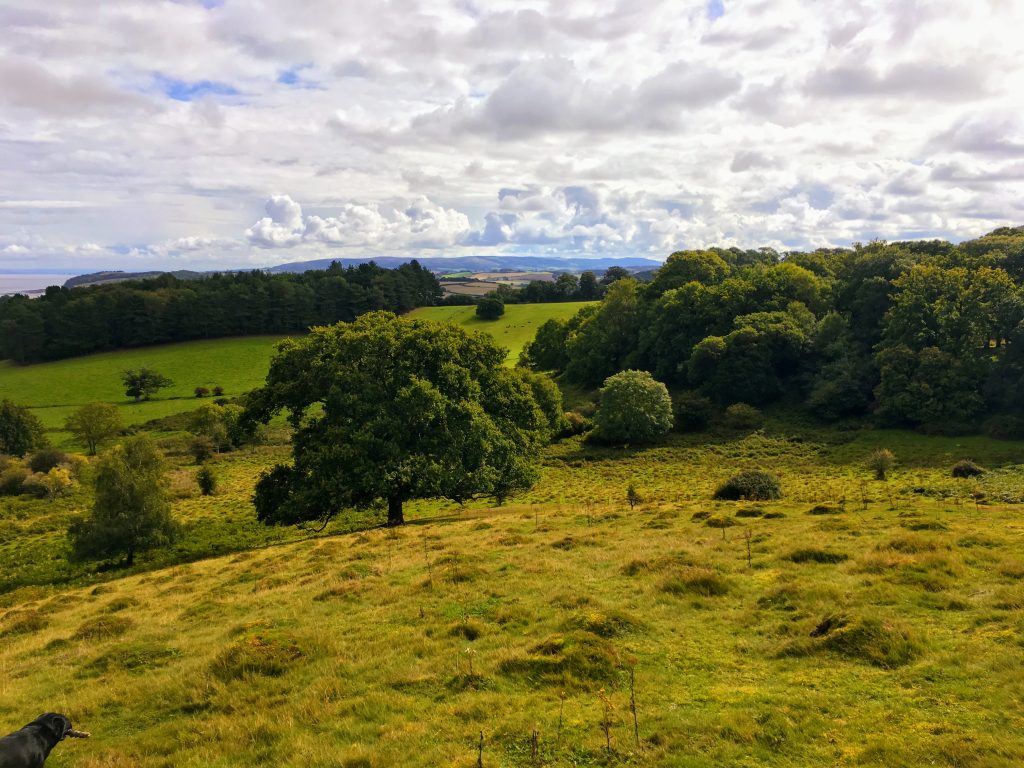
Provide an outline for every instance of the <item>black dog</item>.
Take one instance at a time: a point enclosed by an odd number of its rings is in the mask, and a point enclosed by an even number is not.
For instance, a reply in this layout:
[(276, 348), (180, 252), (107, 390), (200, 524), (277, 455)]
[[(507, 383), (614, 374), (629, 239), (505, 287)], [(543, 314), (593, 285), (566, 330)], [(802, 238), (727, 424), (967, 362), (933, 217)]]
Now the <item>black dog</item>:
[(81, 738), (88, 738), (90, 734), (72, 729), (70, 720), (62, 714), (46, 713), (16, 732), (0, 739), (0, 768), (41, 768), (53, 748), (66, 737)]

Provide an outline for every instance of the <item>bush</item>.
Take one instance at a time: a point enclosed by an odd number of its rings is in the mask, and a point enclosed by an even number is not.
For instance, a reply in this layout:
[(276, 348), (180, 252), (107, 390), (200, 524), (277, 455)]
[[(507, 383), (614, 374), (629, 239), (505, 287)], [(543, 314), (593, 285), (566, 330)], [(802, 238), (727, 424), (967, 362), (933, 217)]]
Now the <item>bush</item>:
[(973, 462), (969, 460), (961, 460), (952, 467), (951, 474), (954, 478), (970, 478), (980, 476), (985, 474), (986, 470)]
[(18, 464), (9, 467), (0, 474), (0, 495), (17, 495), (24, 492), (24, 483), (30, 474), (28, 469)]
[(197, 464), (201, 464), (212, 457), (215, 449), (214, 443), (212, 439), (205, 435), (196, 435), (190, 443), (189, 450), (194, 459)]
[(32, 493), (39, 497), (51, 500), (67, 493), (74, 485), (69, 469), (65, 467), (55, 467), (44, 473), (40, 472), (30, 475), (23, 481), (22, 488), (24, 492)]
[(196, 480), (202, 495), (207, 496), (211, 495), (215, 492), (217, 483), (216, 477), (213, 472), (209, 467), (203, 467), (196, 473)]
[(760, 428), (763, 424), (764, 420), (762, 412), (756, 407), (743, 403), (736, 403), (727, 407), (724, 413), (724, 421), (726, 426), (731, 429), (738, 430), (754, 430)]
[(0, 401), (0, 453), (10, 454), (20, 457), (36, 448), (40, 448), (46, 445), (46, 440), (42, 423), (26, 406), (20, 406), (7, 399)]
[(58, 466), (68, 462), (68, 456), (63, 452), (59, 450), (50, 448), (46, 448), (33, 453), (26, 462), (29, 469), (34, 473), (46, 473)]
[(875, 478), (882, 481), (886, 480), (888, 474), (894, 467), (896, 463), (896, 457), (890, 450), (882, 448), (876, 451), (869, 457), (867, 464), (868, 468), (875, 474)]
[(591, 425), (589, 420), (576, 411), (569, 411), (564, 414), (565, 421), (565, 425), (561, 434), (562, 438), (581, 434), (587, 431)]
[(685, 391), (676, 394), (673, 398), (673, 408), (676, 428), (682, 431), (699, 432), (707, 428), (710, 423), (715, 411), (714, 403), (708, 398), (694, 391)]
[(491, 297), (485, 297), (477, 304), (475, 313), (478, 318), (488, 320), (495, 320), (502, 316), (505, 312), (505, 308), (504, 304), (500, 299)]
[(714, 498), (725, 500), (773, 500), (781, 498), (781, 487), (778, 478), (766, 472), (759, 470), (748, 470), (735, 475), (729, 479), (715, 491)]
[(222, 397), (224, 394), (224, 388), (221, 386), (214, 386), (212, 390), (213, 397)]
[(194, 394), (196, 398), (202, 398), (206, 397), (210, 395), (210, 390), (205, 387), (199, 386), (194, 389)]
[(983, 428), (985, 433), (989, 436), (995, 439), (1012, 440), (1024, 439), (1024, 418), (1016, 416), (998, 416), (990, 418), (986, 421)]
[(600, 391), (598, 408), (594, 415), (595, 428), (594, 435), (602, 441), (615, 443), (639, 443), (648, 442), (669, 431), (672, 426), (672, 403), (665, 384), (657, 381), (646, 371), (626, 370), (606, 379)]

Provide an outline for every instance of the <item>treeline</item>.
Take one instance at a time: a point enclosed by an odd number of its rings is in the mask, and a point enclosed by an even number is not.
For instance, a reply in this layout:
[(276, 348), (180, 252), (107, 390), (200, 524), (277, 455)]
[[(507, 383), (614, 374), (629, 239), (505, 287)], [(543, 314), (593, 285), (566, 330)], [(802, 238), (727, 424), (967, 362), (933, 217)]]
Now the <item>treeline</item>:
[(217, 274), (203, 279), (182, 281), (168, 274), (152, 279), (69, 289), (52, 287), (39, 299), (17, 296), (0, 298), (0, 357), (23, 363), (57, 359), (101, 351), (204, 338), (303, 331), (311, 326), (351, 320), (365, 312), (384, 309), (399, 313), (439, 302), (442, 292), (436, 277), (413, 261), (396, 269), (384, 269), (371, 263), (345, 268), (335, 263), (329, 269), (298, 274), (269, 274), (259, 271)]
[[(578, 275), (570, 273), (560, 273), (551, 281), (531, 281), (520, 288), (502, 284), (496, 289), (486, 294), (486, 298), (498, 298), (503, 304), (572, 302), (597, 300), (603, 297), (609, 286), (618, 280), (632, 276), (626, 268), (613, 266), (606, 269), (599, 279), (593, 271), (585, 271)], [(470, 305), (478, 302), (481, 297), (454, 294), (445, 297), (443, 304), (450, 305)], [(649, 278), (651, 273), (645, 272), (633, 276), (641, 280)]]
[(884, 424), (922, 427), (939, 432), (975, 431), (987, 416), (992, 433), (1024, 437), (1024, 228), (1005, 228), (957, 246), (943, 241), (883, 243), (781, 255), (769, 250), (714, 249), (674, 253), (648, 284), (626, 279), (612, 283), (601, 304), (586, 308), (568, 321), (547, 321), (524, 351), (522, 362), (536, 369), (561, 372), (568, 380), (594, 387), (621, 369), (645, 369), (675, 390), (679, 403), (708, 398), (723, 406), (739, 402), (760, 405), (781, 401), (803, 405), (825, 420), (872, 415)]

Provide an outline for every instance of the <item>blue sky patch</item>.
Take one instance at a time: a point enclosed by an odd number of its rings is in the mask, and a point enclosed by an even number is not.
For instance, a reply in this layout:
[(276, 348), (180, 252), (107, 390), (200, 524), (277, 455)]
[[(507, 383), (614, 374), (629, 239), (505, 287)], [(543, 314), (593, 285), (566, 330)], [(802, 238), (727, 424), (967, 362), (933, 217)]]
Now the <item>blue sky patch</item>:
[(719, 18), (725, 14), (724, 0), (707, 0), (706, 10), (707, 16), (711, 21)]
[(158, 72), (154, 77), (157, 88), (169, 98), (180, 101), (192, 101), (207, 95), (234, 96), (239, 95), (239, 91), (228, 84), (207, 80), (200, 80), (191, 82), (168, 77)]

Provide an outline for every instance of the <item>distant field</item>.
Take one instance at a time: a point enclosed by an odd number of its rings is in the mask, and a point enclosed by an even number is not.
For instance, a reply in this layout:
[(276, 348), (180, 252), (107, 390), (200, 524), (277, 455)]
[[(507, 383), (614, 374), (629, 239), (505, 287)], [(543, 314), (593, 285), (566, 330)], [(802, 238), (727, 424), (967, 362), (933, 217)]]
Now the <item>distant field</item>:
[(505, 364), (514, 365), (526, 343), (532, 340), (538, 327), (549, 319), (567, 319), (573, 316), (577, 311), (592, 302), (572, 302), (566, 303), (531, 304), (508, 304), (503, 317), (492, 322), (476, 319), (474, 306), (446, 307), (427, 307), (414, 310), (409, 316), (441, 322), (450, 322), (472, 331), (484, 331), (493, 336), (498, 343), (510, 351)]
[[(192, 392), (198, 386), (222, 386), (226, 396), (235, 396), (258, 386), (264, 381), (274, 349), (281, 336), (253, 336), (236, 338), (198, 341), (119, 351), (26, 366), (16, 366), (7, 361), (0, 362), (0, 396), (30, 406), (47, 428), (59, 428), (67, 415), (80, 405), (94, 401), (111, 402), (121, 407), (124, 421), (130, 425), (196, 408), (197, 402)], [(142, 366), (155, 369), (174, 380), (174, 386), (159, 392), (154, 400), (137, 403), (126, 397), (120, 379), (123, 370)]]

